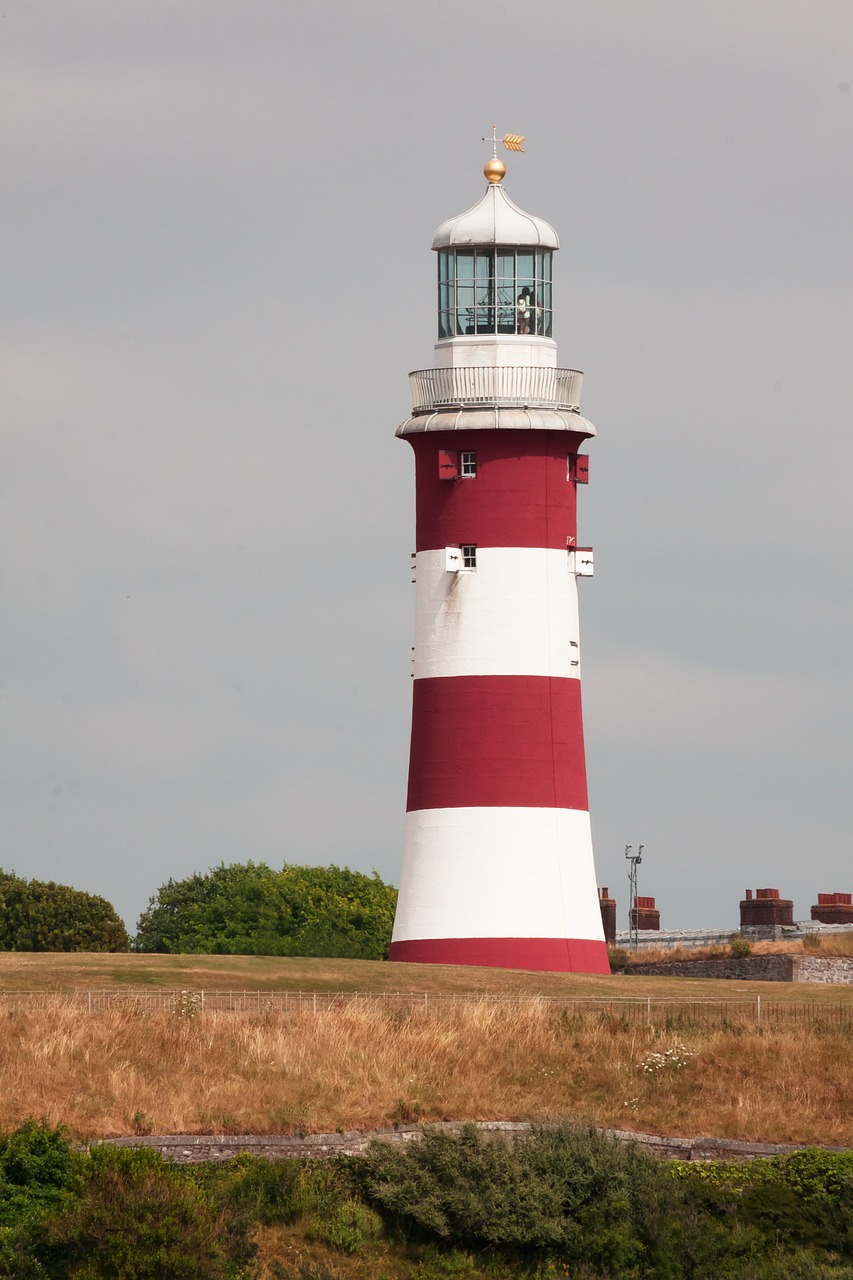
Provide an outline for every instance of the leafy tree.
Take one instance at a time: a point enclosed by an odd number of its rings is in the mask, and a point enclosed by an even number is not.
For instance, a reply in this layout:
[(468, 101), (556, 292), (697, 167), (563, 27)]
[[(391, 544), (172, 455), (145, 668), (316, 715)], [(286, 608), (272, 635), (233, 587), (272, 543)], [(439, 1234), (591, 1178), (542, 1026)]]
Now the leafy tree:
[(126, 951), (130, 943), (123, 923), (110, 903), (101, 897), (57, 883), (26, 879), (0, 869), (0, 951), (94, 951), (105, 952)]
[(387, 955), (396, 904), (396, 889), (383, 883), (376, 873), (371, 876), (342, 867), (286, 866), (277, 872), (262, 862), (216, 866), (205, 874), (197, 873), (181, 881), (169, 880), (150, 901), (137, 926), (136, 950), (148, 952), (309, 956), (381, 959)]

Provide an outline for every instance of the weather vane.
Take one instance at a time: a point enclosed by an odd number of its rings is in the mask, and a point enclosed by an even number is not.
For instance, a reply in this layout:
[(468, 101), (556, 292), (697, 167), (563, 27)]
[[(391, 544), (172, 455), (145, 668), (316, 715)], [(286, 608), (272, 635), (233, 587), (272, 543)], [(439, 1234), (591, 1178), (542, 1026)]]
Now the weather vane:
[[(500, 140), (505, 148), (510, 151), (524, 152), (524, 147), (525, 135), (507, 134)], [(493, 159), (497, 159), (497, 148), (498, 142), (495, 123), (492, 127), (492, 138), (485, 136), (481, 139), (488, 142), (491, 141), (493, 146)]]

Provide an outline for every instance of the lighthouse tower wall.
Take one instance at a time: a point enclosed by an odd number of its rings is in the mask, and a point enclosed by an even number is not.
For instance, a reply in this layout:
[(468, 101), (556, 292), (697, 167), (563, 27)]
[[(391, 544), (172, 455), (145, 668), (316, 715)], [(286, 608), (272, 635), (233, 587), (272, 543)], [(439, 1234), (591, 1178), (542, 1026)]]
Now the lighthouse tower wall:
[[(580, 436), (565, 432), (499, 430), (409, 435), (416, 454), (417, 531), (413, 712), (403, 876), (391, 958), (539, 969), (605, 970), (606, 963), (592, 856), (582, 724), (577, 580), (573, 569), (576, 487), (572, 479)], [(440, 477), (439, 462), (452, 448), (476, 455), (476, 476), (448, 481)], [(447, 546), (476, 546), (476, 567), (469, 572), (447, 572)]]
[[(416, 463), (415, 633), (412, 726), (403, 868), (390, 959), (609, 973), (596, 885), (588, 807), (581, 698), (576, 505), (579, 448), (595, 429), (578, 413), (580, 374), (556, 368), (556, 347), (549, 337), (497, 333), (456, 336), (437, 343), (435, 370), (412, 375), (415, 414), (399, 431), (413, 446)], [(500, 190), (491, 186), (480, 205), (459, 220), (489, 244), (482, 206), (501, 224), (502, 244), (524, 243), (533, 223), (540, 242), (557, 247), (554, 230), (513, 207)], [(454, 220), (440, 228), (433, 246), (452, 243)], [(439, 268), (458, 282), (463, 268), (451, 261)], [(521, 261), (501, 248), (498, 260)], [(447, 328), (450, 304), (440, 302)]]

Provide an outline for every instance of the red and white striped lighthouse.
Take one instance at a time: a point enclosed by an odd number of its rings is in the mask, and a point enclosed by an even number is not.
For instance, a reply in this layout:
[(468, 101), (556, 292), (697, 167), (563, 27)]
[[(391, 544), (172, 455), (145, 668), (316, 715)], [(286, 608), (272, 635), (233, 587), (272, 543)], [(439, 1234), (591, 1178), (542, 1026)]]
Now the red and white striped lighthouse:
[(587, 479), (587, 461), (579, 450), (595, 428), (579, 414), (580, 372), (558, 368), (552, 330), (552, 255), (560, 243), (552, 226), (514, 206), (501, 185), (505, 167), (495, 158), (486, 165), (487, 191), (472, 209), (440, 225), (431, 244), (438, 256), (438, 333), (434, 368), (412, 373), (413, 415), (397, 430), (413, 447), (416, 460), (416, 609), (412, 726), (404, 860), (390, 959), (573, 972), (609, 972), (593, 863), (581, 710), (577, 577), (591, 573), (591, 551), (577, 547), (576, 492)]

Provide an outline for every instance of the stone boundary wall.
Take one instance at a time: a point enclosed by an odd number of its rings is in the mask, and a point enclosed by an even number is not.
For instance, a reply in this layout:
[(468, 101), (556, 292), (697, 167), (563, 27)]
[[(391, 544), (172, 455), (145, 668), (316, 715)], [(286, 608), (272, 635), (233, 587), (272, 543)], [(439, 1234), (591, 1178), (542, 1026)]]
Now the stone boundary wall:
[(802, 954), (794, 957), (794, 972), (793, 981), (800, 982), (835, 984), (853, 984), (853, 957), (825, 957)]
[(629, 965), (624, 972), (629, 975), (670, 976), (760, 981), (835, 984), (853, 984), (853, 957), (824, 957), (813, 955), (772, 955), (724, 956), (695, 960), (644, 962)]
[[(401, 1145), (420, 1139), (426, 1128), (453, 1131), (461, 1129), (464, 1122), (447, 1122), (431, 1126), (405, 1125), (373, 1130), (299, 1136), (283, 1135), (170, 1135), (105, 1139), (88, 1146), (109, 1145), (153, 1149), (174, 1163), (193, 1164), (225, 1160), (239, 1154), (248, 1154), (269, 1159), (294, 1158), (318, 1158), (361, 1154), (374, 1139)], [(689, 1138), (660, 1136), (613, 1129), (599, 1129), (601, 1133), (625, 1143), (633, 1143), (657, 1157), (687, 1161), (736, 1161), (789, 1154), (804, 1149), (803, 1145), (784, 1145), (700, 1137)], [(536, 1127), (528, 1122), (472, 1122), (479, 1131), (522, 1138)], [(821, 1148), (838, 1151), (846, 1148)]]
[(694, 960), (630, 963), (624, 971), (628, 975), (669, 976), (726, 979), (744, 981), (793, 982), (793, 957), (784, 955), (753, 955), (742, 957), (723, 956)]

